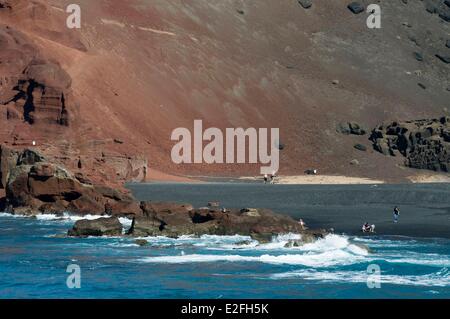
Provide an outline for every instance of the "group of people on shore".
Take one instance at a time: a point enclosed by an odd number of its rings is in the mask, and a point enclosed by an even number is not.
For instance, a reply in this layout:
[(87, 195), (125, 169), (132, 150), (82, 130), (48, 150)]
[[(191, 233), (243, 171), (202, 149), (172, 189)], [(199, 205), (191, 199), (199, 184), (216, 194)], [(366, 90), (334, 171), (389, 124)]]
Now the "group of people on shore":
[[(362, 231), (365, 233), (374, 233), (375, 231), (375, 225), (370, 225), (367, 221), (362, 227)], [(395, 206), (393, 212), (393, 221), (394, 223), (398, 223), (399, 220), (400, 210), (397, 206)]]
[(276, 174), (274, 173), (269, 175), (267, 174), (265, 174), (263, 180), (264, 178), (264, 184), (270, 183), (271, 184), (275, 184), (275, 182)]
[[(362, 231), (365, 233), (374, 233), (375, 231), (375, 225), (372, 224), (372, 225), (367, 222), (366, 221), (362, 227)], [(394, 223), (398, 223), (399, 220), (400, 210), (397, 206), (395, 207), (394, 208), (393, 213)], [(299, 219), (298, 223), (300, 224), (303, 230), (309, 229), (306, 227), (306, 223), (302, 220), (304, 219)]]

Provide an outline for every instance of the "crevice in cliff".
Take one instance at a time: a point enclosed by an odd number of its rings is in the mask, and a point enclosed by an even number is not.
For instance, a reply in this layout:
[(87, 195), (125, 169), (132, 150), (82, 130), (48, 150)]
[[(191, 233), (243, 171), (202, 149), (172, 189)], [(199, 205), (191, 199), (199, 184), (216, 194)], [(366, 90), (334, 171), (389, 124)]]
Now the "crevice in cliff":
[(192, 217), (192, 221), (194, 224), (198, 224), (205, 223), (214, 219), (211, 215), (205, 215), (197, 214), (197, 213)]
[(67, 192), (63, 193), (64, 200), (70, 202), (78, 199), (83, 195), (78, 192), (74, 191), (71, 192)]
[(55, 200), (54, 196), (50, 195), (41, 195), (37, 196), (37, 200), (38, 198), (39, 200), (45, 203), (54, 203), (56, 202), (56, 198)]
[(60, 103), (61, 101), (61, 111), (57, 121), (59, 125), (65, 126), (69, 126), (68, 113), (67, 109), (66, 108), (66, 100), (63, 92), (61, 95)]
[(34, 119), (32, 115), (32, 114), (35, 110), (34, 98), (33, 93), (36, 88), (41, 87), (45, 90), (45, 87), (41, 85), (33, 80), (29, 80), (28, 86), (26, 92), (26, 100), (23, 108), (23, 112), (24, 120), (30, 124), (34, 124)]

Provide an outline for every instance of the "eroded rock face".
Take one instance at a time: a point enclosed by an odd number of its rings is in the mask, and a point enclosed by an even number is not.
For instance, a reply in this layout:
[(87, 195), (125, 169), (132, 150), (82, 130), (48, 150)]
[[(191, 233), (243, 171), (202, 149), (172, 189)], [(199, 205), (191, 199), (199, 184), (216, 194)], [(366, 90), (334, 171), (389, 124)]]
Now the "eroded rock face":
[(31, 124), (38, 122), (46, 124), (57, 124), (65, 126), (69, 125), (69, 105), (71, 94), (71, 78), (57, 63), (49, 61), (41, 56), (40, 52), (30, 39), (25, 35), (6, 26), (0, 26), (0, 61), (0, 105), (6, 105), (6, 119), (12, 121), (16, 120), (20, 121), (24, 120)]
[(430, 119), (400, 122), (394, 122), (387, 124), (381, 125), (373, 130), (370, 138), (373, 143), (374, 149), (386, 155), (391, 156), (401, 155), (406, 158), (405, 163), (408, 166), (414, 168), (450, 172), (450, 118), (446, 117), (438, 119)]
[(111, 217), (107, 218), (100, 218), (92, 220), (80, 220), (76, 222), (72, 229), (67, 232), (69, 236), (83, 237), (92, 236), (118, 236), (122, 234), (122, 226), (117, 217)]
[[(65, 25), (67, 16), (63, 11), (45, 1), (35, 1), (21, 0), (9, 1), (1, 0), (0, 6), (0, 137), (3, 143), (16, 147), (28, 147), (35, 146), (47, 155), (50, 162), (58, 157), (58, 164), (68, 168), (77, 173), (82, 173), (81, 180), (117, 186), (129, 181), (138, 182), (146, 180), (148, 163), (145, 155), (132, 146), (128, 145), (123, 136), (117, 136), (114, 142), (107, 136), (89, 135), (84, 128), (94, 125), (85, 123), (86, 118), (79, 113), (82, 107), (79, 92), (73, 91), (71, 75), (67, 71), (73, 63), (72, 59), (77, 55), (81, 55), (87, 51), (81, 41), (81, 36), (78, 31), (60, 27)], [(61, 47), (52, 49), (47, 45), (49, 40)], [(78, 136), (88, 134), (84, 142)], [(91, 98), (87, 107), (92, 109)], [(2, 177), (4, 185), (6, 180)]]
[(17, 93), (14, 88), (18, 83), (19, 79), (22, 77), (22, 73), (32, 60), (36, 58), (38, 54), (37, 48), (32, 45), (30, 41), (25, 35), (6, 26), (0, 26), (0, 59), (2, 63), (0, 65), (0, 104), (5, 105), (13, 101)]
[(147, 173), (148, 162), (145, 157), (137, 156), (132, 157), (123, 155), (103, 153), (101, 159), (107, 166), (112, 168), (115, 170), (117, 179), (126, 181), (135, 182), (140, 182), (145, 181)]
[(37, 61), (33, 60), (27, 68), (23, 77), (18, 82), (15, 88), (18, 91), (13, 100), (14, 104), (9, 106), (18, 113), (22, 110), (24, 120), (31, 124), (38, 122), (46, 124), (56, 124), (64, 126), (68, 126), (70, 117), (68, 107), (68, 102), (70, 94), (71, 80), (70, 76), (57, 64), (45, 61)]
[(139, 205), (132, 196), (105, 186), (86, 184), (63, 167), (50, 163), (40, 154), (32, 150), (14, 151), (2, 146), (1, 163), (2, 183), (5, 183), (7, 204), (13, 207), (15, 211), (30, 214), (35, 214), (41, 212), (50, 212), (54, 213), (69, 212), (77, 214), (103, 214), (110, 207), (109, 215), (128, 216), (142, 213)]
[(20, 152), (16, 150), (3, 146), (0, 145), (0, 188), (4, 189), (6, 187), (10, 172), (17, 164), (18, 158), (20, 154)]

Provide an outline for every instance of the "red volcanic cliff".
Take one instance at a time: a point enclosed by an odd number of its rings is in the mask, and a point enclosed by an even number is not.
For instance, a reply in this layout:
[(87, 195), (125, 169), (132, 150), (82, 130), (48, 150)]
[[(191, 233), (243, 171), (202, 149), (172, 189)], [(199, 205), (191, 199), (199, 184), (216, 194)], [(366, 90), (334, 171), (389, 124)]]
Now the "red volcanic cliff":
[[(417, 172), (400, 166), (404, 160), (398, 157), (386, 157), (371, 150), (367, 135), (345, 135), (336, 130), (341, 122), (357, 122), (369, 129), (387, 120), (439, 117), (448, 113), (450, 66), (435, 55), (446, 55), (445, 37), (450, 33), (447, 21), (426, 11), (423, 3), (383, 2), (383, 28), (376, 30), (367, 29), (365, 13), (356, 15), (347, 9), (348, 0), (316, 0), (311, 8), (305, 9), (295, 1), (122, 1), (77, 1), (82, 11), (82, 29), (68, 29), (66, 7), (72, 2), (65, 0), (0, 0), (0, 142), (19, 148), (34, 146), (53, 161), (96, 182), (121, 183), (127, 180), (144, 180), (157, 171), (178, 175), (246, 175), (259, 173), (259, 165), (174, 165), (170, 158), (172, 130), (179, 127), (192, 128), (194, 119), (202, 119), (205, 127), (265, 127), (279, 127), (282, 144), (280, 174), (302, 174), (306, 169), (317, 168), (323, 173), (397, 180)], [(355, 144), (365, 145), (370, 149), (365, 152), (355, 148)], [(423, 58), (420, 62), (413, 53), (419, 51)]]

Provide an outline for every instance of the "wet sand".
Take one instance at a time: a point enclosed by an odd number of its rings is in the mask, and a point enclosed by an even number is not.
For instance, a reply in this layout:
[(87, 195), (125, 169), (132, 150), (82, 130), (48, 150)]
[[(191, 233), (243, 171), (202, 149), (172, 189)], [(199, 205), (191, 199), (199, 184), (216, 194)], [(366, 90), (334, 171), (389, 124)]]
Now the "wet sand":
[[(206, 183), (202, 184), (170, 183), (153, 183), (151, 184), (133, 184), (127, 185), (139, 200), (189, 202), (198, 207), (203, 206), (209, 201), (220, 201), (222, 206), (231, 208), (254, 207), (270, 208), (277, 212), (287, 214), (295, 218), (303, 218), (310, 227), (334, 228), (337, 233), (343, 233), (351, 235), (362, 235), (360, 230), (363, 223), (368, 222), (376, 225), (377, 235), (384, 235), (418, 237), (431, 237), (450, 238), (450, 184), (360, 185), (267, 185), (251, 183)], [(395, 205), (401, 207), (400, 222), (394, 225), (392, 212)]]
[[(302, 175), (300, 176), (278, 176), (276, 179), (276, 183), (280, 184), (307, 185), (343, 185), (366, 184), (382, 184), (385, 182), (381, 180), (376, 180), (367, 178), (353, 177), (333, 175)], [(242, 177), (241, 180), (254, 181), (256, 182), (261, 181), (262, 177)]]

